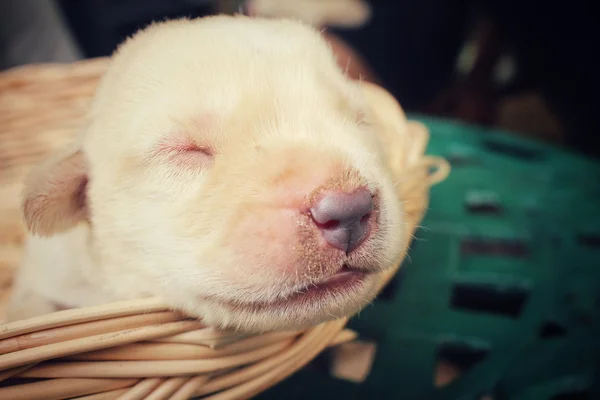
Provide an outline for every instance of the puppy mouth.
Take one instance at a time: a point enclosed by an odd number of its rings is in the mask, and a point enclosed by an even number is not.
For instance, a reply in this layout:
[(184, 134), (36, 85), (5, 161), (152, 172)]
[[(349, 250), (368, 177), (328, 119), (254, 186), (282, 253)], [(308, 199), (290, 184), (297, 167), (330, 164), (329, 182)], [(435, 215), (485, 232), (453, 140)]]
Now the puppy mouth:
[(360, 293), (369, 277), (373, 272), (351, 267), (344, 265), (335, 274), (315, 283), (307, 285), (302, 288), (295, 291), (292, 295), (269, 302), (226, 302), (222, 304), (233, 311), (259, 311), (276, 310), (283, 311), (290, 308), (305, 307), (312, 305), (324, 305), (344, 297), (348, 298), (354, 294)]
[(305, 294), (315, 291), (342, 289), (347, 285), (351, 285), (355, 282), (360, 280), (366, 276), (369, 272), (349, 267), (348, 265), (344, 264), (340, 270), (339, 270), (333, 275), (307, 287), (299, 292), (298, 294)]

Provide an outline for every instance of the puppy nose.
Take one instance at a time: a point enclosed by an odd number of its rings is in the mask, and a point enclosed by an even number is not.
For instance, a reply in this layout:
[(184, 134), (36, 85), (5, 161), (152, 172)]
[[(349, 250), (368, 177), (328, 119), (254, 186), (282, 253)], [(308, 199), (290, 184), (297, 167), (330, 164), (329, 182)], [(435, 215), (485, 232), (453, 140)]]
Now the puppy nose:
[(348, 193), (335, 191), (327, 192), (321, 196), (315, 205), (310, 209), (312, 217), (327, 243), (333, 247), (341, 250), (348, 254), (362, 244), (369, 234), (370, 229), (368, 221), (373, 210), (374, 206), (372, 197), (369, 191), (365, 189), (360, 189), (352, 193)]

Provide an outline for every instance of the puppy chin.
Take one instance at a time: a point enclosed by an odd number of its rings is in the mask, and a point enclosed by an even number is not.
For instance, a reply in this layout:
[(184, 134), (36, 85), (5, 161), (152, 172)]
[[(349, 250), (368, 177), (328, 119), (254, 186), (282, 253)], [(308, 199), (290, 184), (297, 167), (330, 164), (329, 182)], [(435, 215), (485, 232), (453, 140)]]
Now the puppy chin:
[(382, 278), (382, 273), (371, 273), (363, 279), (361, 284), (346, 291), (333, 291), (317, 296), (299, 296), (295, 299), (280, 301), (276, 303), (226, 302), (214, 299), (198, 298), (191, 301), (185, 301), (179, 302), (179, 308), (188, 315), (195, 316), (208, 326), (247, 333), (261, 333), (271, 331), (289, 331), (304, 330), (324, 322), (345, 317), (353, 316), (370, 303), (376, 296), (378, 288)]

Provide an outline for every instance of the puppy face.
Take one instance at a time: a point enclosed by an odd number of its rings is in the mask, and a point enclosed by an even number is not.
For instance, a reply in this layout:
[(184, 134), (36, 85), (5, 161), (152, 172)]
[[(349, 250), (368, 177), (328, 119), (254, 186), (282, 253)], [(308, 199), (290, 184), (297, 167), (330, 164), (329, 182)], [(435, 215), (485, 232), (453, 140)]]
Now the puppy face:
[(219, 16), (191, 21), (176, 21), (152, 26), (121, 45), (99, 88), (90, 115), (89, 124), (75, 147), (44, 166), (29, 182), (24, 204), (25, 218), (31, 231), (48, 236), (86, 219), (91, 229), (90, 251), (98, 266), (98, 282), (123, 297), (157, 295), (209, 324), (251, 331), (302, 328), (331, 318), (351, 315), (372, 300), (381, 274), (401, 252), (402, 223), (401, 212), (374, 127), (360, 86), (340, 72), (328, 46), (316, 31), (294, 22)]

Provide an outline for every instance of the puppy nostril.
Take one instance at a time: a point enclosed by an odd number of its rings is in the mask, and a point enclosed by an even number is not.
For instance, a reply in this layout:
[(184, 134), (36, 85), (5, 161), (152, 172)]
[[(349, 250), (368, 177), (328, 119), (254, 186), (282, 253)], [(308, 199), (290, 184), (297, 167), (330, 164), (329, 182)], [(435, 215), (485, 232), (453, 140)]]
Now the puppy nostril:
[(339, 221), (333, 220), (321, 224), (315, 221), (315, 224), (321, 229), (327, 229), (325, 230), (335, 229), (340, 225)]
[(333, 247), (349, 253), (361, 245), (368, 236), (370, 232), (370, 227), (368, 223), (374, 207), (373, 199), (369, 191), (365, 189), (360, 189), (352, 193), (338, 192), (324, 192), (319, 199), (311, 209), (311, 214), (316, 226), (318, 227), (327, 243)]

